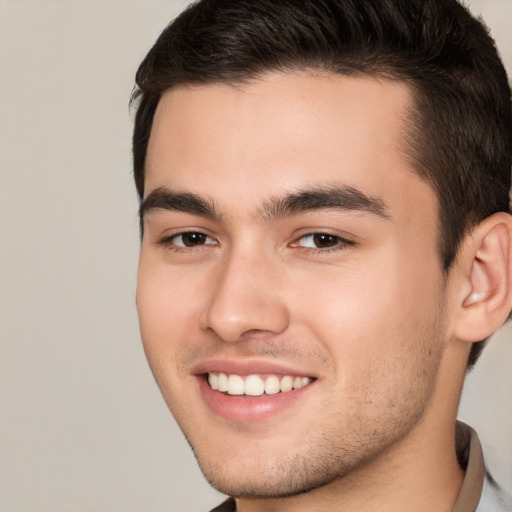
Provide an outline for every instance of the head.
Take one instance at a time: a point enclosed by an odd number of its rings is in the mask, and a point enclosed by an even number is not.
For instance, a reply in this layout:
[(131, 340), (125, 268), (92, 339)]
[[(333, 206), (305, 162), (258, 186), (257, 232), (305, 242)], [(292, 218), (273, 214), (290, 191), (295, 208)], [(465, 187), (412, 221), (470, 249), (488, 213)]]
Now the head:
[[(138, 102), (133, 139), (134, 173), (139, 199), (144, 197), (145, 165), (154, 112), (163, 93), (178, 86), (217, 83), (242, 84), (268, 71), (289, 71), (312, 70), (351, 76), (381, 77), (406, 83), (414, 96), (406, 132), (407, 149), (415, 171), (436, 193), (439, 203), (438, 253), (443, 270), (447, 273), (454, 262), (463, 236), (480, 221), (496, 212), (508, 212), (511, 168), (511, 94), (505, 70), (492, 40), (482, 22), (473, 18), (467, 9), (455, 0), (374, 0), (356, 1), (320, 0), (300, 1), (246, 0), (239, 1), (203, 0), (193, 4), (168, 26), (141, 64), (136, 77), (137, 86), (133, 98)], [(483, 347), (483, 342), (473, 346), (467, 366), (473, 366)]]
[[(463, 366), (476, 360), (480, 347), (446, 349), (446, 341), (472, 330), (453, 320), (460, 289), (467, 291), (464, 307), (479, 301), (479, 289), (489, 284), (497, 298), (500, 275), (486, 270), (490, 260), (507, 269), (509, 263), (489, 256), (495, 247), (507, 245), (509, 219), (497, 223), (490, 219), (509, 210), (511, 119), (510, 91), (505, 72), (487, 30), (454, 0), (203, 0), (192, 5), (164, 31), (139, 68), (135, 95), (137, 106), (133, 144), (135, 180), (140, 198), (143, 239), (137, 303), (145, 347), (157, 382), (209, 478), (225, 492), (245, 496), (283, 496), (307, 491), (354, 472), (406, 438), (409, 432), (455, 406), (461, 382), (447, 379), (449, 389), (438, 390), (439, 374), (450, 375), (450, 360), (464, 354)], [(213, 392), (204, 375), (216, 386), (237, 394), (237, 385), (260, 398), (234, 398)], [(276, 375), (282, 377), (281, 390), (297, 379), (297, 389), (273, 395)], [(460, 286), (463, 266), (479, 287)], [(225, 451), (238, 455), (231, 470), (221, 465)], [(225, 372), (252, 378), (223, 382)], [(479, 253), (476, 265), (459, 255)], [(486, 337), (493, 329), (472, 329)], [(302, 420), (317, 417), (315, 428)], [(267, 400), (260, 386), (270, 386)], [(290, 425), (298, 433), (290, 438)]]

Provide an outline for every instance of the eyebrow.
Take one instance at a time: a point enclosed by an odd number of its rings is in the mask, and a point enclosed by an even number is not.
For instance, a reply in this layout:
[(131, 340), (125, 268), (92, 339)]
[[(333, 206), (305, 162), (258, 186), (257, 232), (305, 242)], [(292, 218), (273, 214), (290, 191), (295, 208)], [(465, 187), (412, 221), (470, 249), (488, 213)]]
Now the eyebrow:
[(142, 224), (144, 216), (154, 211), (161, 210), (182, 212), (217, 220), (221, 217), (216, 211), (213, 200), (208, 198), (206, 199), (196, 194), (188, 192), (176, 192), (164, 187), (159, 187), (151, 192), (142, 202), (139, 209), (139, 216)]
[(262, 212), (262, 216), (266, 219), (270, 220), (318, 210), (339, 210), (361, 212), (369, 213), (388, 220), (390, 217), (384, 202), (380, 199), (369, 195), (355, 188), (344, 185), (340, 186), (314, 187), (302, 190), (289, 194), (281, 198), (271, 198), (269, 202), (264, 205)]
[[(268, 221), (319, 210), (337, 210), (361, 212), (368, 213), (384, 219), (389, 219), (387, 208), (381, 199), (371, 196), (355, 188), (345, 185), (341, 186), (318, 186), (296, 191), (281, 197), (270, 198), (259, 211), (261, 217)], [(221, 215), (216, 211), (213, 199), (205, 198), (190, 192), (177, 192), (164, 187), (159, 187), (151, 192), (142, 203), (139, 210), (141, 226), (145, 215), (158, 210), (182, 212), (220, 221)]]

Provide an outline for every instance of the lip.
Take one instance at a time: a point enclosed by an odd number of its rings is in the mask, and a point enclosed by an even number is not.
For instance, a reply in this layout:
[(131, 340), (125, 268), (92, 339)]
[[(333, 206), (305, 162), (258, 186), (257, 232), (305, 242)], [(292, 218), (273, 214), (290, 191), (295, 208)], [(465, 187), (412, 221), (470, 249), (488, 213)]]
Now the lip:
[(308, 392), (310, 387), (314, 386), (316, 381), (305, 387), (287, 392), (283, 392), (272, 395), (262, 395), (257, 397), (245, 396), (235, 396), (213, 390), (208, 384), (203, 376), (197, 376), (199, 387), (202, 398), (205, 403), (214, 414), (232, 422), (247, 423), (262, 422), (285, 411), (297, 403)]
[[(199, 363), (193, 370), (197, 380), (200, 394), (204, 403), (214, 414), (228, 421), (242, 423), (252, 423), (265, 421), (282, 413), (299, 404), (315, 386), (317, 377), (312, 372), (269, 361), (239, 360), (210, 360)], [(256, 397), (248, 396), (235, 396), (213, 390), (207, 382), (205, 375), (210, 372), (222, 372), (228, 374), (234, 374), (243, 376), (256, 374), (263, 375), (273, 374), (278, 375), (288, 375), (314, 378), (313, 382), (302, 388), (270, 395), (265, 394)]]
[(273, 374), (278, 375), (289, 375), (303, 377), (311, 377), (317, 380), (318, 376), (314, 372), (305, 368), (301, 368), (294, 366), (281, 364), (273, 361), (258, 360), (250, 359), (239, 360), (223, 359), (212, 359), (200, 362), (192, 368), (192, 374), (197, 375), (207, 374), (213, 372), (239, 375), (243, 376), (256, 374), (261, 375)]

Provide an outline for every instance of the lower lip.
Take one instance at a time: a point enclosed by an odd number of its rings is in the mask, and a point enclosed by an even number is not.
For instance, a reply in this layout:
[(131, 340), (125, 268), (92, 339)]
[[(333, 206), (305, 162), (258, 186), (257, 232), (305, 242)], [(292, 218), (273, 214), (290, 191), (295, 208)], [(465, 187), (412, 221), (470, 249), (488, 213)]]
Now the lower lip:
[(263, 421), (282, 412), (286, 409), (295, 404), (313, 384), (311, 383), (304, 387), (299, 389), (269, 395), (265, 394), (256, 397), (231, 395), (213, 390), (208, 384), (203, 376), (198, 377), (200, 391), (204, 401), (211, 410), (217, 415), (228, 420), (233, 421), (246, 423)]

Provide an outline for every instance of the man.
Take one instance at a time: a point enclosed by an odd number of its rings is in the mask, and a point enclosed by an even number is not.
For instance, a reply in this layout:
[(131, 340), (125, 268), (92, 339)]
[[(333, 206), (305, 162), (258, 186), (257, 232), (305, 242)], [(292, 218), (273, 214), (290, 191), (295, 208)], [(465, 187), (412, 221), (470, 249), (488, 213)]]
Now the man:
[(466, 370), (475, 363), (485, 341), (506, 319), (512, 307), (511, 278), (512, 218), (509, 213), (512, 125), (510, 95), (506, 74), (486, 29), (456, 0), (202, 0), (192, 5), (164, 31), (139, 68), (135, 95), (134, 170), (139, 195), (142, 236), (137, 298), (142, 337), (148, 360), (165, 400), (192, 447), (205, 476), (213, 486), (232, 497), (215, 511), (465, 511), (512, 510), (512, 504), (489, 478), (485, 483), (481, 450), (475, 432), (455, 419)]

